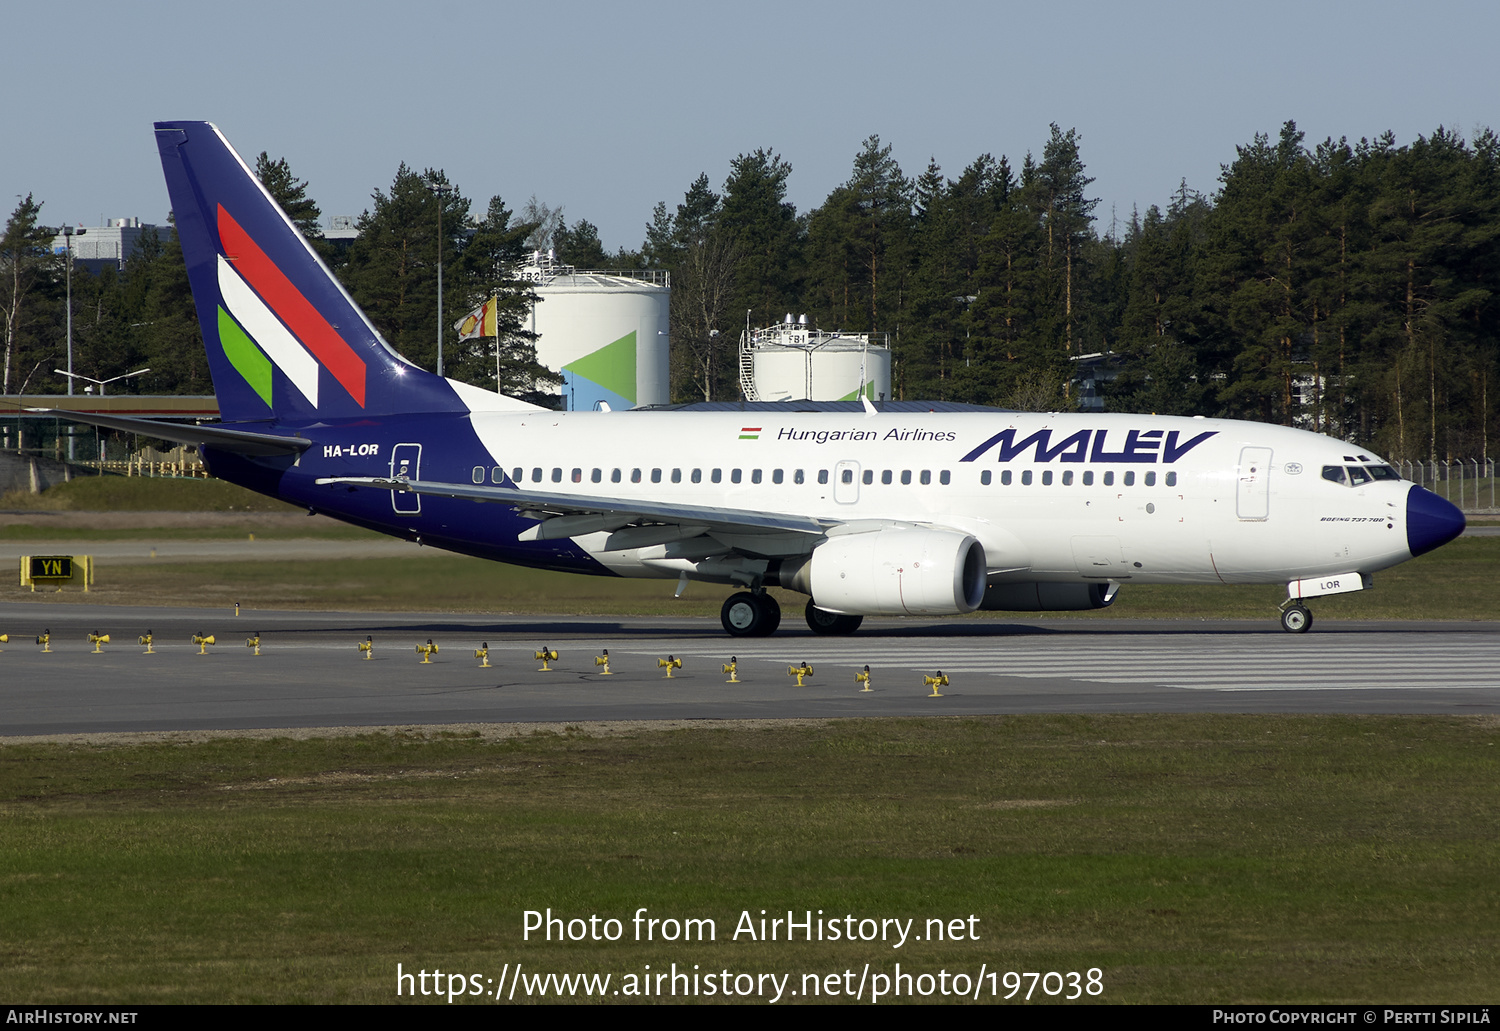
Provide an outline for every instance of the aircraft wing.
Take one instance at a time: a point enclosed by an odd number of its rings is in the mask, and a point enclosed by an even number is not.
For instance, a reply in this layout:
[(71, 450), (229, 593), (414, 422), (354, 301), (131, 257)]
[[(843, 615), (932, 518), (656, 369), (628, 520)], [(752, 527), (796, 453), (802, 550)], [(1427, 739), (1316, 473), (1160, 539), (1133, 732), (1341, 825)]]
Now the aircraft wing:
[(298, 454), (312, 445), (308, 439), (235, 429), (220, 425), (197, 425), (163, 422), (155, 420), (53, 409), (31, 408), (28, 412), (49, 412), (67, 421), (88, 424), (202, 447), (207, 446), (242, 455), (260, 457)]
[(616, 498), (525, 490), (511, 487), (371, 477), (333, 477), (316, 480), (318, 484), (360, 486), (511, 505), (528, 517), (540, 520), (540, 525), (523, 533), (523, 539), (552, 539), (643, 524), (661, 524), (695, 529), (697, 533), (743, 537), (786, 534), (807, 535), (805, 550), (810, 550), (814, 539), (841, 525), (841, 521), (802, 515), (659, 502), (641, 498)]

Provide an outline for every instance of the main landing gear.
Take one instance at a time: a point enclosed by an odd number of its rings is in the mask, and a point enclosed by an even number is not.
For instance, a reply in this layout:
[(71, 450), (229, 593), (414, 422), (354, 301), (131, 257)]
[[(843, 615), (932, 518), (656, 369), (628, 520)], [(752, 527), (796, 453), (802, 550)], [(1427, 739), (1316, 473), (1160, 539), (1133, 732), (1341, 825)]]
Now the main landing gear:
[(728, 634), (739, 637), (767, 636), (775, 632), (781, 622), (781, 608), (774, 598), (762, 591), (754, 592), (745, 591), (734, 594), (726, 600), (721, 610), (721, 623)]
[(1290, 633), (1305, 633), (1310, 629), (1313, 623), (1313, 614), (1306, 607), (1299, 603), (1291, 603), (1282, 609), (1280, 615), (1280, 622), (1283, 630)]
[(863, 616), (837, 614), (817, 608), (812, 600), (808, 601), (805, 612), (806, 623), (815, 634), (840, 636), (854, 633), (862, 623)]

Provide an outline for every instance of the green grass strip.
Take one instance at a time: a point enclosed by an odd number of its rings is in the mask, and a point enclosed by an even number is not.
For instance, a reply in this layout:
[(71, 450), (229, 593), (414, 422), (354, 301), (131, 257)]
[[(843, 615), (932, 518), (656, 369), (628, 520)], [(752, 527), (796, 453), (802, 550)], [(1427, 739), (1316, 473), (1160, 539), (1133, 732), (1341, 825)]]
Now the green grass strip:
[[(498, 977), (506, 962), (539, 972), (622, 974), (670, 967), (791, 974), (910, 971), (1103, 971), (1104, 1002), (1493, 1002), (1500, 929), (1497, 721), (1490, 717), (1048, 716), (843, 721), (488, 737), (420, 734), (114, 745), (40, 744), (0, 746), (0, 996), (32, 1002), (395, 1002), (395, 966)], [(979, 939), (871, 942), (733, 939), (742, 915), (761, 912), (968, 922)], [(618, 918), (627, 930), (620, 942), (523, 940), (524, 912), (549, 909), (562, 918)], [(643, 906), (650, 917), (715, 921), (713, 942), (634, 941), (630, 919)]]

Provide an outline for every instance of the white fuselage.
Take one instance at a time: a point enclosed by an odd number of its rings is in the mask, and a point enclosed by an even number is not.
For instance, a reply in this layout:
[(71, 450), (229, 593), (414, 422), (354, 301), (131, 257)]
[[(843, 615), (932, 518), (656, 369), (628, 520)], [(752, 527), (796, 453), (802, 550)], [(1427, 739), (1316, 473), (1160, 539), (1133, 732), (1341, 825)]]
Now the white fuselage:
[[(1384, 466), (1380, 459), (1338, 440), (1291, 428), (1238, 421), (1154, 416), (1008, 413), (838, 414), (781, 412), (473, 413), (472, 422), (493, 463), (525, 490), (820, 517), (846, 524), (874, 521), (942, 527), (973, 535), (983, 546), (991, 582), (1266, 583), (1352, 571), (1371, 572), (1408, 559), (1404, 481), (1374, 478), (1355, 486), (1324, 478), (1324, 468)], [(761, 556), (807, 552), (806, 537), (766, 535), (747, 540), (655, 544), (641, 548), (605, 551), (608, 532), (575, 538), (604, 565), (623, 575), (727, 579), (710, 554), (726, 545)]]

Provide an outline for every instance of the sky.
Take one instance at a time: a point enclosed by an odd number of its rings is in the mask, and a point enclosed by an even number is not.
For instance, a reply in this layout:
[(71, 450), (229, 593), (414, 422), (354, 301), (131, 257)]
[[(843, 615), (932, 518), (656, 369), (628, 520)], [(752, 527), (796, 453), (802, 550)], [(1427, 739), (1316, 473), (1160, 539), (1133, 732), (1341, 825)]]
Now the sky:
[(1500, 78), (1492, 51), (1500, 32), (1500, 5), (1492, 2), (1112, 2), (761, 2), (736, 5), (664, 2), (533, 4), (440, 0), (429, 4), (263, 0), (248, 5), (74, 0), (66, 4), (8, 3), (0, 7), (7, 89), (0, 105), (0, 183), (7, 212), (27, 193), (43, 203), (43, 222), (94, 226), (120, 216), (164, 223), (169, 206), (150, 126), (155, 120), (213, 120), (249, 163), (262, 151), (285, 159), (326, 215), (359, 215), (400, 166), (443, 169), (481, 215), (494, 194), (514, 210), (532, 198), (596, 225), (607, 249), (640, 247), (657, 201), (673, 207), (700, 172), (720, 189), (735, 155), (767, 147), (792, 165), (788, 199), (806, 213), (848, 178), (864, 139), (877, 134), (913, 179), (934, 159), (951, 178), (981, 154), (1039, 157), (1054, 124), (1077, 131), (1101, 233), (1151, 204), (1166, 205), (1180, 182), (1211, 195), (1237, 148), (1293, 119), (1311, 144), (1328, 137), (1371, 138), (1390, 129), (1401, 144), (1445, 126), (1470, 139), (1478, 127), (1499, 125)]

